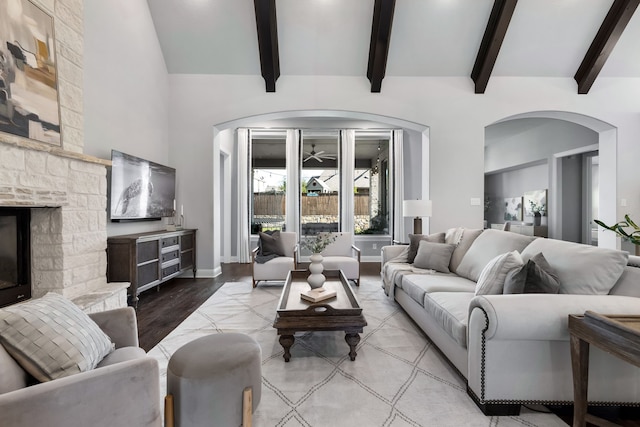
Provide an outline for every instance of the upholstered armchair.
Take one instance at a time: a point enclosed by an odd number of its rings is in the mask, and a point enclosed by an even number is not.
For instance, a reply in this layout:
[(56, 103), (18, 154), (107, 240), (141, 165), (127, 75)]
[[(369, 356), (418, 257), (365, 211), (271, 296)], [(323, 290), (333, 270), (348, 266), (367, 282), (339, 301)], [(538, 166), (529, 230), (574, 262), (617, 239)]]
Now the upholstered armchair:
[(359, 287), (361, 251), (353, 243), (353, 234), (349, 232), (338, 232), (333, 234), (336, 238), (333, 242), (326, 247), (321, 253), (323, 257), (322, 263), (325, 270), (342, 270), (348, 280), (353, 281)]
[(116, 347), (94, 369), (31, 385), (34, 381), (0, 344), (0, 424), (15, 427), (47, 426), (52, 427), (94, 427), (131, 426), (160, 427), (162, 423), (160, 406), (159, 371), (157, 360), (148, 356), (138, 345), (138, 335), (135, 310), (129, 307), (89, 315), (102, 331), (108, 335)]
[(255, 288), (260, 281), (285, 281), (289, 272), (296, 269), (298, 257), (298, 236), (296, 232), (285, 232), (281, 231), (278, 238), (281, 251), (281, 255), (272, 258), (264, 262), (260, 262), (260, 244), (251, 252), (252, 256), (252, 275), (253, 287)]

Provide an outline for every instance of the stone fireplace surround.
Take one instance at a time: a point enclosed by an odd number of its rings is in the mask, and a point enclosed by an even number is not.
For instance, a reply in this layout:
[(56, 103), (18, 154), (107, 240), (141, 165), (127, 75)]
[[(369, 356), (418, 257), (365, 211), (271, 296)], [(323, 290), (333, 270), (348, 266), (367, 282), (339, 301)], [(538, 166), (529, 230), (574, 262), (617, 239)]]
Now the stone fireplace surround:
[(110, 165), (109, 161), (18, 138), (0, 139), (0, 207), (31, 207), (31, 273), (32, 297), (37, 298), (50, 291), (59, 293), (72, 300), (86, 311), (91, 312), (126, 306), (126, 289), (129, 283), (106, 283), (107, 201), (106, 167)]

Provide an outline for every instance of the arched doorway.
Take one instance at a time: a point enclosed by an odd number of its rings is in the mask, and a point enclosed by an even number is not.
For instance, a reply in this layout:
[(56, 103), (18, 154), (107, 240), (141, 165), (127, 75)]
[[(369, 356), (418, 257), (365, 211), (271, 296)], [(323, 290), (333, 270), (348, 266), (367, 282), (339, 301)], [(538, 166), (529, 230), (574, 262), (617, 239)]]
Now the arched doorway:
[[(560, 210), (562, 203), (561, 197), (562, 179), (562, 166), (563, 158), (576, 154), (596, 149), (599, 153), (598, 181), (600, 189), (598, 193), (599, 219), (606, 223), (615, 223), (617, 219), (616, 197), (617, 191), (617, 128), (608, 123), (592, 117), (576, 113), (560, 111), (535, 111), (507, 117), (493, 123), (489, 126), (521, 119), (544, 119), (559, 120), (576, 124), (597, 133), (595, 146), (555, 153), (549, 164), (549, 237), (562, 236), (563, 219)], [(598, 246), (610, 248), (618, 248), (619, 242), (614, 233), (598, 233)]]

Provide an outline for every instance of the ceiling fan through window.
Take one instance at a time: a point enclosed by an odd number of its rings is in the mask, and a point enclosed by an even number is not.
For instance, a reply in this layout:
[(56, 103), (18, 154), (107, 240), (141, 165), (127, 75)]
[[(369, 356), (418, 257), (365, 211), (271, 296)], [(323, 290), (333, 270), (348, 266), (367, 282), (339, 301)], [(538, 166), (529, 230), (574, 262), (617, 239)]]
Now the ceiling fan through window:
[(325, 155), (325, 150), (319, 151), (320, 152), (315, 152), (315, 144), (311, 144), (311, 151), (309, 152), (304, 152), (305, 156), (307, 156), (303, 161), (303, 162), (307, 162), (308, 160), (313, 159), (319, 162), (323, 162), (323, 160), (336, 160), (336, 156), (332, 154), (326, 153)]

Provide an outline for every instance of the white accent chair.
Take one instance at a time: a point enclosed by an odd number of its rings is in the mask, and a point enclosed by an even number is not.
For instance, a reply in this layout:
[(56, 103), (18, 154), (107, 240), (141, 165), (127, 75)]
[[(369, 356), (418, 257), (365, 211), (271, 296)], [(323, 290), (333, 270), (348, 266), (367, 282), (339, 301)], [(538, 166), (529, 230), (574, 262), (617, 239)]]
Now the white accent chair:
[(289, 272), (296, 269), (298, 253), (298, 238), (296, 232), (284, 232), (280, 231), (280, 238), (283, 245), (285, 256), (280, 256), (272, 259), (264, 263), (259, 263), (255, 260), (259, 250), (259, 246), (252, 250), (252, 272), (253, 288), (257, 287), (259, 281), (285, 281)]
[(361, 251), (353, 243), (353, 234), (349, 232), (331, 233), (336, 236), (336, 240), (326, 247), (321, 253), (323, 257), (322, 263), (325, 270), (342, 270), (348, 280), (352, 281), (359, 287)]

